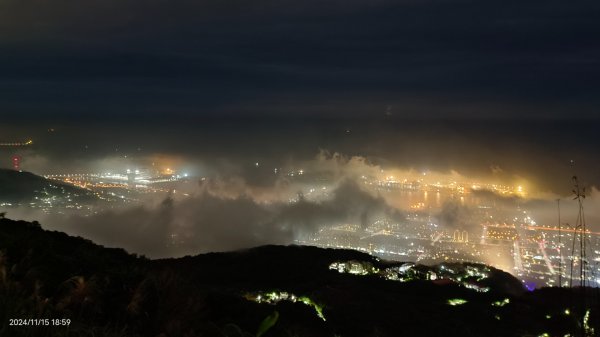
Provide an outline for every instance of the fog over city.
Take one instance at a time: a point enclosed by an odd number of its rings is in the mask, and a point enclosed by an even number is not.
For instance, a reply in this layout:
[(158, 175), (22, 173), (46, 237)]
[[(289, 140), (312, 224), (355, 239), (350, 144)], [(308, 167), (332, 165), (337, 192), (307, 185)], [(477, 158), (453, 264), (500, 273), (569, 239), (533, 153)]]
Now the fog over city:
[[(92, 214), (73, 212), (50, 213), (24, 207), (8, 210), (11, 216), (41, 222), (43, 227), (85, 237), (101, 244), (153, 257), (173, 257), (215, 251), (226, 251), (268, 244), (291, 244), (320, 230), (347, 224), (357, 224), (364, 230), (380, 218), (407, 226), (405, 219), (414, 208), (415, 196), (371, 186), (374, 181), (398, 180), (419, 181), (429, 184), (455, 182), (467, 185), (467, 202), (455, 191), (438, 193), (436, 204), (424, 206), (432, 221), (451, 232), (457, 229), (480, 233), (481, 220), (474, 215), (481, 204), (508, 209), (525, 208), (540, 225), (557, 225), (557, 199), (561, 198), (563, 222), (576, 223), (577, 205), (572, 199), (572, 176), (580, 172), (587, 188), (586, 216), (590, 229), (599, 230), (599, 198), (596, 182), (597, 174), (592, 168), (597, 158), (590, 155), (588, 146), (570, 147), (571, 140), (547, 138), (547, 132), (561, 131), (555, 123), (534, 124), (524, 121), (522, 128), (500, 123), (471, 123), (466, 127), (460, 123), (400, 122), (400, 131), (393, 134), (384, 127), (375, 129), (372, 125), (350, 121), (338, 125), (328, 121), (300, 123), (300, 127), (280, 124), (266, 132), (265, 122), (249, 121), (247, 125), (230, 128), (222, 121), (209, 121), (215, 128), (202, 126), (177, 133), (152, 125), (147, 128), (161, 135), (159, 139), (141, 134), (143, 126), (110, 127), (90, 133), (77, 126), (36, 127), (29, 132), (36, 140), (34, 146), (20, 150), (22, 169), (41, 175), (116, 172), (150, 167), (185, 174), (190, 178), (162, 192), (140, 194), (131, 202), (99, 208)], [(487, 188), (484, 184), (501, 184), (524, 189), (523, 193), (504, 194)], [(565, 128), (574, 135), (584, 126), (577, 124), (577, 128)], [(545, 127), (543, 138), (535, 127)], [(16, 126), (8, 131), (25, 132)], [(529, 130), (525, 136), (519, 132)]]

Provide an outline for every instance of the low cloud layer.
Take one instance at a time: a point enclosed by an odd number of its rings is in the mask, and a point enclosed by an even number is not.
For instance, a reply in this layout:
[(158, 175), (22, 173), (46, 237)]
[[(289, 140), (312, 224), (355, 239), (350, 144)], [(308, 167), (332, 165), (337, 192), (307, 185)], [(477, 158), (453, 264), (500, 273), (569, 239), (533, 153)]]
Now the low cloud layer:
[[(501, 210), (511, 215), (520, 209), (528, 210), (539, 225), (556, 225), (556, 199), (561, 198), (562, 224), (574, 223), (577, 213), (577, 206), (570, 196), (545, 193), (525, 197), (503, 196), (488, 190), (473, 190), (463, 196), (430, 191), (428, 196), (422, 192), (406, 193), (378, 188), (370, 183), (391, 178), (412, 181), (426, 178), (429, 183), (455, 181), (466, 183), (472, 180), (456, 172), (419, 171), (402, 169), (383, 164), (376, 164), (364, 157), (320, 151), (317, 155), (305, 160), (289, 160), (274, 168), (262, 163), (241, 168), (228, 162), (215, 163), (222, 169), (210, 169), (211, 175), (203, 178), (198, 177), (179, 187), (175, 193), (150, 194), (135, 204), (104, 209), (93, 215), (62, 214), (46, 215), (32, 212), (23, 208), (9, 211), (9, 216), (40, 221), (45, 228), (64, 231), (72, 235), (78, 235), (108, 246), (125, 248), (129, 251), (153, 257), (182, 256), (214, 251), (226, 251), (268, 244), (292, 244), (294, 240), (327, 228), (344, 224), (358, 225), (364, 229), (378, 220), (385, 219), (398, 224), (407, 224), (407, 214), (416, 211), (412, 207), (428, 198), (430, 207), (416, 212), (431, 212), (431, 220), (450, 231), (457, 229), (478, 233), (482, 215), (475, 202)], [(586, 215), (590, 228), (600, 231), (600, 193), (593, 187), (585, 200)], [(117, 166), (119, 160), (108, 159), (103, 161)]]
[(122, 247), (130, 251), (153, 257), (178, 256), (205, 252), (234, 250), (268, 244), (291, 244), (298, 235), (310, 233), (324, 227), (348, 223), (357, 223), (365, 226), (383, 215), (401, 219), (401, 212), (392, 208), (381, 198), (364, 191), (355, 182), (345, 181), (333, 191), (331, 198), (320, 202), (307, 201), (301, 197), (297, 202), (289, 203), (281, 201), (261, 203), (244, 194), (236, 196), (214, 194), (215, 190), (201, 189), (195, 196), (175, 201), (171, 196), (154, 205), (143, 205), (115, 211), (106, 211), (93, 216), (50, 217), (46, 219), (47, 227), (88, 238), (100, 244), (117, 247)]

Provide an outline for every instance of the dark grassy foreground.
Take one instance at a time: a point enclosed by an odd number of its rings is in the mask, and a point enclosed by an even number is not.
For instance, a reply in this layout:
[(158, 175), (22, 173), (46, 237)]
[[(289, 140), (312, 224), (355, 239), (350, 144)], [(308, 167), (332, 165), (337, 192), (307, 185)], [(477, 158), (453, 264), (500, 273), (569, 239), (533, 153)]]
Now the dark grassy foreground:
[[(582, 290), (546, 289), (525, 293), (518, 281), (507, 274), (493, 269), (485, 284), (492, 290), (483, 293), (464, 288), (452, 282), (418, 280), (407, 282), (388, 281), (377, 275), (360, 276), (340, 273), (328, 268), (332, 262), (350, 260), (368, 262), (378, 268), (386, 268), (387, 264), (359, 252), (291, 246), (268, 246), (237, 252), (208, 254), (177, 259), (152, 260), (128, 254), (124, 250), (104, 248), (84, 239), (71, 237), (63, 233), (44, 231), (36, 224), (0, 218), (0, 336), (324, 336), (556, 336), (590, 334), (598, 329), (598, 299), (595, 290), (587, 289), (584, 311), (576, 298)], [(9, 326), (10, 319), (71, 319), (70, 326)], [(256, 302), (258, 295), (283, 294), (291, 296), (275, 304)], [(589, 309), (587, 327), (580, 326), (583, 313)], [(467, 302), (456, 306), (448, 305), (450, 299), (461, 299)], [(319, 317), (317, 308), (322, 311), (325, 321)]]

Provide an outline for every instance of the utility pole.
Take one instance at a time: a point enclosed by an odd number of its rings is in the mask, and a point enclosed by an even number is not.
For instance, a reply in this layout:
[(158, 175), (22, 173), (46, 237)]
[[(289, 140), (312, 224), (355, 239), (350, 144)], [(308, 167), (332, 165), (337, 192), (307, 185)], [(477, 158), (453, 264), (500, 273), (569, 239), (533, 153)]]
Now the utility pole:
[(559, 242), (558, 248), (559, 254), (559, 269), (558, 267), (559, 272), (558, 279), (558, 283), (559, 287), (562, 287), (562, 236), (561, 227), (560, 204), (560, 199), (561, 198), (557, 199), (558, 219)]

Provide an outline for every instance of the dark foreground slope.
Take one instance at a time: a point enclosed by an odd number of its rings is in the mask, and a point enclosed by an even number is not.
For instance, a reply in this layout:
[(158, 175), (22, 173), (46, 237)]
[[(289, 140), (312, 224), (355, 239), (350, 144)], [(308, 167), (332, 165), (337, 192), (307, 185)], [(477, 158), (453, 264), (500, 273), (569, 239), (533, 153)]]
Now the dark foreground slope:
[[(381, 262), (368, 255), (352, 251), (319, 249), (311, 247), (290, 247), (268, 246), (242, 251), (154, 261), (128, 254), (124, 250), (104, 248), (84, 239), (71, 237), (63, 233), (46, 231), (31, 223), (0, 219), (0, 336), (328, 336), (541, 336), (562, 336), (582, 331), (579, 301), (574, 300), (574, 290), (546, 289), (534, 292), (524, 292), (516, 281), (506, 274), (486, 267), (489, 276), (479, 283), (488, 292), (479, 292), (447, 279), (423, 280), (435, 269), (416, 266), (413, 281), (403, 282), (387, 280), (383, 271), (396, 270), (403, 265)], [(328, 268), (332, 263), (350, 261), (355, 266), (366, 266), (366, 275), (355, 275)], [(598, 306), (590, 289), (584, 312), (592, 305), (587, 331), (596, 327)], [(454, 274), (459, 270), (481, 270), (482, 266), (446, 265)], [(43, 323), (46, 319), (70, 319), (69, 327)], [(26, 325), (10, 326), (11, 319), (39, 319)]]

